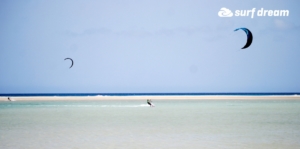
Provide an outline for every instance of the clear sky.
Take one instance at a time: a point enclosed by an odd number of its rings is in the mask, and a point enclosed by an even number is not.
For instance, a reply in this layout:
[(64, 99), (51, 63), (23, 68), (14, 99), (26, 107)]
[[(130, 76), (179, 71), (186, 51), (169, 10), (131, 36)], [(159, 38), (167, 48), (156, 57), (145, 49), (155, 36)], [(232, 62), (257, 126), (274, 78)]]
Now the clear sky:
[[(300, 50), (299, 46), (300, 22), (300, 0), (251, 0), (247, 1), (235, 0), (218, 0), (107, 0), (0, 0), (0, 93), (54, 93), (131, 92), (300, 92)], [(254, 18), (249, 17), (219, 17), (218, 13), (223, 6), (229, 9), (234, 13), (235, 10), (251, 10), (256, 7)], [(289, 16), (256, 16), (257, 11), (262, 8), (266, 10), (289, 10)], [(247, 35), (241, 30), (234, 32), (235, 28), (245, 27), (251, 30), (253, 37), (253, 44), (248, 49), (240, 49), (246, 44)], [(74, 61), (74, 66), (70, 69), (71, 62), (63, 59), (70, 56)]]

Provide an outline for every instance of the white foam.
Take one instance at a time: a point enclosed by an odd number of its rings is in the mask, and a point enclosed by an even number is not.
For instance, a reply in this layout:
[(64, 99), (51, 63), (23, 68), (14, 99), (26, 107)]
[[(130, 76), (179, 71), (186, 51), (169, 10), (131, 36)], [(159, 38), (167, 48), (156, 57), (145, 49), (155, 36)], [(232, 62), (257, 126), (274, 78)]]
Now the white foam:
[(100, 107), (148, 107), (150, 106), (146, 104), (143, 104), (139, 105), (103, 105)]

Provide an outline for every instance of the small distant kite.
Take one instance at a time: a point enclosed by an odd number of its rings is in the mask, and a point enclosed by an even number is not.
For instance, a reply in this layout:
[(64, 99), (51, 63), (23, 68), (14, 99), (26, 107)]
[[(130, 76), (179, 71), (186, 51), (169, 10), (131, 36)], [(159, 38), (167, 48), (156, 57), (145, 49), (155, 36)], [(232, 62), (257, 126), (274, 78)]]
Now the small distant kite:
[(72, 59), (70, 58), (66, 58), (63, 60), (67, 60), (67, 59), (71, 60), (72, 64), (71, 63), (70, 69), (72, 67), (74, 63)]
[(253, 38), (252, 34), (250, 30), (246, 28), (238, 28), (233, 31), (238, 31), (240, 29), (244, 31), (247, 35), (247, 41), (245, 45), (242, 49), (248, 48), (251, 44), (253, 39)]

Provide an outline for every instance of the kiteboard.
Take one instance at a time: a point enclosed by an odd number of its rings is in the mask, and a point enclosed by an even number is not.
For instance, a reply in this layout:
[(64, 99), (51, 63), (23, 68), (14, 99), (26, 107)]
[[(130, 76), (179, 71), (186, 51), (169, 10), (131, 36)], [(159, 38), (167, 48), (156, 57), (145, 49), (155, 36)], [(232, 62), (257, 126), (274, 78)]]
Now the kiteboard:
[(150, 107), (155, 107), (155, 106), (152, 102)]

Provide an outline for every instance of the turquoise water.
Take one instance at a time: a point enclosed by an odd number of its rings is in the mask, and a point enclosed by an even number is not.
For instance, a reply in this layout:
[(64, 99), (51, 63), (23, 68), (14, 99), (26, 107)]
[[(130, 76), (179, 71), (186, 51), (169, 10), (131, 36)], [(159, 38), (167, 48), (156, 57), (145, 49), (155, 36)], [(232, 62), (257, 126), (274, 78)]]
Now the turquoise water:
[(263, 149), (268, 148), (287, 148), (291, 149), (300, 147), (300, 101), (290, 101), (281, 100), (267, 101), (263, 100), (247, 101), (230, 100), (226, 101), (194, 100), (154, 100), (156, 108), (150, 108), (145, 101), (131, 100), (133, 101), (32, 101), (0, 102), (0, 148), (9, 149), (20, 149), (24, 148), (37, 149), (60, 148), (64, 149), (115, 148), (129, 149), (136, 148), (152, 148), (209, 148), (213, 149), (218, 148), (234, 148), (238, 149), (245, 148), (259, 148)]

